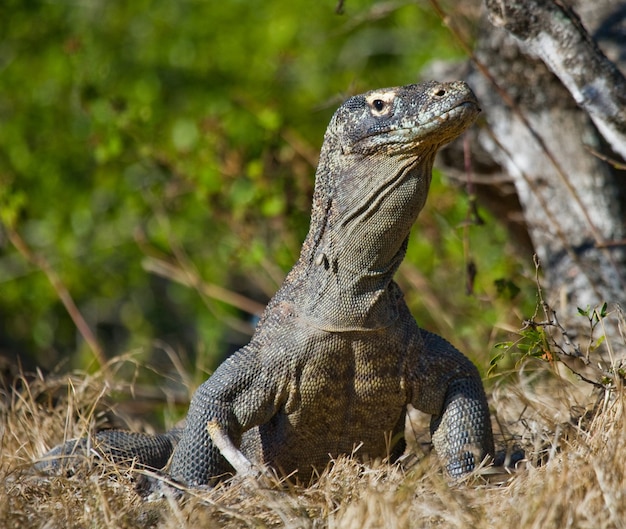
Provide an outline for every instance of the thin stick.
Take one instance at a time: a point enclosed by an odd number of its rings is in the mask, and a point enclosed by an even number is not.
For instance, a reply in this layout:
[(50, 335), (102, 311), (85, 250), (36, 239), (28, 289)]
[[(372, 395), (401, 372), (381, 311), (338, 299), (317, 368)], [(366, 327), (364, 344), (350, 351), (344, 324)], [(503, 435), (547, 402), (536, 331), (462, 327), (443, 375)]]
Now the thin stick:
[(44, 256), (37, 254), (31, 250), (22, 237), (12, 227), (6, 227), (7, 234), (9, 239), (13, 245), (24, 258), (38, 268), (45, 274), (75, 325), (83, 338), (88, 345), (100, 367), (103, 371), (107, 369), (107, 362), (104, 353), (91, 329), (77, 307), (71, 295), (62, 280), (51, 266)]
[(179, 283), (183, 285), (195, 288), (208, 297), (228, 304), (253, 315), (261, 315), (266, 306), (247, 297), (214, 284), (203, 281), (202, 278), (189, 267), (182, 268), (176, 264), (160, 259), (149, 256), (142, 261), (142, 265), (145, 270)]

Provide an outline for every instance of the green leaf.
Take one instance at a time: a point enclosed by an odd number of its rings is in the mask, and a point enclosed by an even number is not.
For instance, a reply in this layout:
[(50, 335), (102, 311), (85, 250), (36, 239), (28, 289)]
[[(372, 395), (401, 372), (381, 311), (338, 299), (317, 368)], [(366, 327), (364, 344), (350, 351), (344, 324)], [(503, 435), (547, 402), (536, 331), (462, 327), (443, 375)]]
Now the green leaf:
[(590, 306), (587, 306), (586, 310), (579, 307), (577, 307), (578, 314), (582, 316), (588, 317), (589, 315), (590, 310)]
[(194, 120), (181, 118), (181, 119), (176, 120), (172, 128), (171, 136), (173, 144), (177, 150), (182, 152), (189, 151), (195, 147), (199, 139), (199, 130)]
[(27, 204), (27, 197), (25, 193), (21, 191), (12, 190), (10, 186), (6, 185), (0, 185), (0, 221), (8, 227), (15, 228), (18, 219)]

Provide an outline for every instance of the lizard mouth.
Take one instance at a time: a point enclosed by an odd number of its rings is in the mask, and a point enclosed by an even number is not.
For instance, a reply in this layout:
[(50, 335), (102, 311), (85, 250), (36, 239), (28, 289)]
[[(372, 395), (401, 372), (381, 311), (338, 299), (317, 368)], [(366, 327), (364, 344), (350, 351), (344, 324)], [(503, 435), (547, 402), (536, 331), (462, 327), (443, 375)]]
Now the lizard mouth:
[(449, 141), (460, 134), (472, 124), (481, 110), (476, 100), (472, 99), (464, 99), (445, 111), (424, 122), (418, 122), (409, 126), (403, 127), (388, 131), (392, 138), (394, 134), (399, 133), (401, 137), (397, 143), (411, 143), (427, 141), (431, 137), (437, 140), (444, 136), (452, 136), (445, 140)]
[(413, 130), (417, 127), (425, 126), (426, 127), (433, 123), (443, 123), (467, 113), (475, 114), (476, 115), (482, 111), (475, 100), (464, 100), (454, 106), (441, 114), (424, 123), (419, 123), (415, 126), (406, 128), (409, 130)]

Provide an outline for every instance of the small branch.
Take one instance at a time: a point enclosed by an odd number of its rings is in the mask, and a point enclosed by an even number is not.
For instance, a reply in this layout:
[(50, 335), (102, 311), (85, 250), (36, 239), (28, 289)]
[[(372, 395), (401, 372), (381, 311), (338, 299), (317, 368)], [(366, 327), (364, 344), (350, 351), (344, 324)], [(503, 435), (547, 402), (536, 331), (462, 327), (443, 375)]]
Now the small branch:
[(610, 248), (617, 247), (626, 246), (626, 239), (617, 239), (619, 240), (606, 241), (600, 244), (596, 244), (597, 249), (598, 248)]
[(560, 345), (552, 335), (546, 332), (545, 336), (549, 338), (550, 350), (555, 352), (560, 362), (581, 379), (597, 388), (606, 390), (607, 386), (605, 380), (616, 381), (613, 374), (593, 365), (589, 358), (584, 356), (577, 345), (573, 345), (566, 330), (559, 321), (555, 310), (550, 307), (543, 297), (543, 290), (539, 278), (540, 260), (535, 254), (533, 258), (535, 266), (535, 281), (537, 288), (539, 303), (544, 313), (545, 322), (536, 322), (537, 309), (531, 320), (524, 321), (524, 327), (541, 327), (546, 331), (550, 329), (555, 329), (561, 334), (564, 345)]
[(153, 257), (145, 257), (142, 262), (142, 267), (147, 271), (189, 287), (195, 288), (207, 297), (223, 302), (253, 315), (261, 315), (266, 307), (262, 304), (254, 301), (246, 297), (217, 285), (205, 282), (195, 272), (190, 269), (183, 269), (177, 265), (164, 260)]
[(30, 249), (22, 237), (12, 228), (7, 226), (6, 229), (9, 240), (22, 256), (29, 262), (41, 270), (45, 274), (75, 325), (92, 352), (101, 369), (106, 371), (107, 367), (106, 358), (91, 329), (77, 307), (67, 288), (58, 275), (43, 256), (35, 253)]
[(606, 162), (615, 168), (621, 170), (626, 170), (626, 164), (620, 162), (601, 153), (591, 147), (591, 146), (585, 145), (583, 146), (594, 156), (601, 160)]
[(479, 215), (477, 207), (477, 199), (473, 182), (473, 173), (471, 161), (471, 155), (468, 135), (464, 134), (463, 140), (464, 154), (464, 162), (466, 177), (466, 187), (468, 198), (468, 207), (463, 228), (463, 243), (464, 257), (466, 265), (466, 295), (474, 295), (474, 284), (477, 273), (477, 266), (471, 255), (470, 228), (471, 225), (484, 225), (484, 221)]
[(259, 473), (255, 468), (251, 461), (245, 456), (233, 442), (229, 436), (227, 431), (215, 420), (208, 420), (206, 428), (214, 444), (217, 447), (224, 458), (229, 462), (239, 475), (254, 478), (258, 477)]

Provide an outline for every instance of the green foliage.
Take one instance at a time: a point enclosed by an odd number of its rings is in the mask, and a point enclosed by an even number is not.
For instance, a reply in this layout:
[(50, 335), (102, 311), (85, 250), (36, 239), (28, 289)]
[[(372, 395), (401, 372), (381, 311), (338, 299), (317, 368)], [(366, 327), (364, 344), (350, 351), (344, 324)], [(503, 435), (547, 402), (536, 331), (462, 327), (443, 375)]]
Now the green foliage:
[[(407, 253), (407, 260), (401, 268), (414, 267), (426, 278), (426, 293), (414, 284), (402, 282), (408, 302), (420, 325), (443, 335), (456, 346), (473, 357), (480, 367), (490, 361), (492, 346), (506, 334), (501, 329), (518, 328), (522, 315), (534, 309), (534, 291), (532, 283), (525, 278), (520, 263), (505, 254), (508, 237), (506, 232), (487, 211), (480, 209), (482, 224), (472, 223), (468, 216), (472, 206), (467, 195), (452, 187), (435, 171), (428, 201), (414, 229)], [(473, 292), (468, 296), (469, 273), (464, 272), (470, 262), (477, 272), (472, 282)], [(428, 303), (431, 298), (437, 300), (436, 304)]]
[(608, 315), (608, 305), (606, 302), (598, 309), (597, 307), (591, 308), (589, 305), (584, 309), (577, 307), (578, 314), (588, 320), (590, 329), (589, 336), (591, 337), (590, 344), (590, 351), (597, 349), (602, 344), (606, 338), (604, 334), (594, 341), (593, 340), (594, 334), (597, 328)]
[(546, 332), (545, 326), (535, 325), (530, 324), (519, 331), (519, 338), (515, 341), (500, 342), (495, 345), (497, 352), (491, 359), (488, 374), (492, 376), (505, 360), (508, 360), (512, 354), (516, 359), (517, 364), (528, 358), (534, 358), (552, 362), (556, 360)]
[[(497, 343), (495, 347), (497, 353), (492, 357), (488, 372), (489, 376), (513, 360), (518, 364), (530, 358), (540, 359), (552, 365), (558, 361), (563, 361), (568, 368), (587, 382), (607, 388), (614, 383), (614, 375), (623, 379), (624, 371), (612, 365), (608, 366), (605, 373), (599, 370), (594, 373), (595, 378), (589, 378), (588, 374), (583, 375), (581, 366), (573, 364), (567, 360), (575, 359), (586, 365), (593, 363), (590, 359), (590, 354), (598, 349), (606, 340), (604, 333), (598, 337), (598, 328), (602, 329), (603, 321), (608, 315), (608, 305), (606, 301), (600, 308), (596, 307), (577, 308), (578, 314), (588, 321), (589, 327), (586, 350), (582, 352), (578, 343), (572, 344), (567, 335), (567, 331), (559, 322), (555, 311), (542, 301), (542, 294), (539, 293), (538, 305), (532, 318), (524, 322), (524, 327), (519, 331), (517, 340)], [(537, 322), (536, 319), (540, 306), (546, 318), (544, 322)], [(554, 336), (560, 336), (557, 341)]]
[(501, 297), (512, 300), (521, 292), (521, 289), (511, 280), (507, 278), (497, 278), (494, 282), (498, 295)]
[[(257, 6), (235, 0), (220, 2), (141, 0), (134, 2), (52, 2), (7, 0), (0, 16), (0, 217), (5, 226), (13, 226), (34, 252), (45, 257), (61, 278), (109, 355), (139, 347), (150, 353), (152, 340), (159, 337), (190, 357), (201, 370), (212, 368), (231, 343), (246, 341), (227, 326), (236, 312), (231, 306), (201, 297), (195, 290), (151, 275), (141, 264), (147, 255), (192, 266), (204, 280), (266, 300), (295, 259), (307, 228), (316, 157), (328, 119), (340, 101), (351, 92), (414, 81), (427, 60), (459, 57), (449, 35), (426, 5), (411, 3), (394, 5), (356, 0), (346, 3), (346, 16), (334, 14), (334, 4), (292, 0), (272, 0)], [(0, 231), (0, 348), (29, 358), (49, 369), (82, 348), (75, 328), (43, 274), (20, 256)], [(435, 276), (443, 259), (463, 262), (461, 238), (456, 227), (465, 206), (450, 198), (458, 193), (444, 185), (434, 191), (447, 206), (441, 215), (427, 213), (425, 222), (433, 228), (411, 251), (413, 259)], [(499, 250), (487, 256), (491, 262), (480, 279), (512, 275)], [(469, 334), (477, 313), (476, 304), (462, 302), (467, 320), (461, 334)], [(494, 243), (473, 242), (477, 256)], [(75, 356), (70, 365), (89, 363), (84, 357)], [(493, 309), (487, 321), (497, 320)]]

